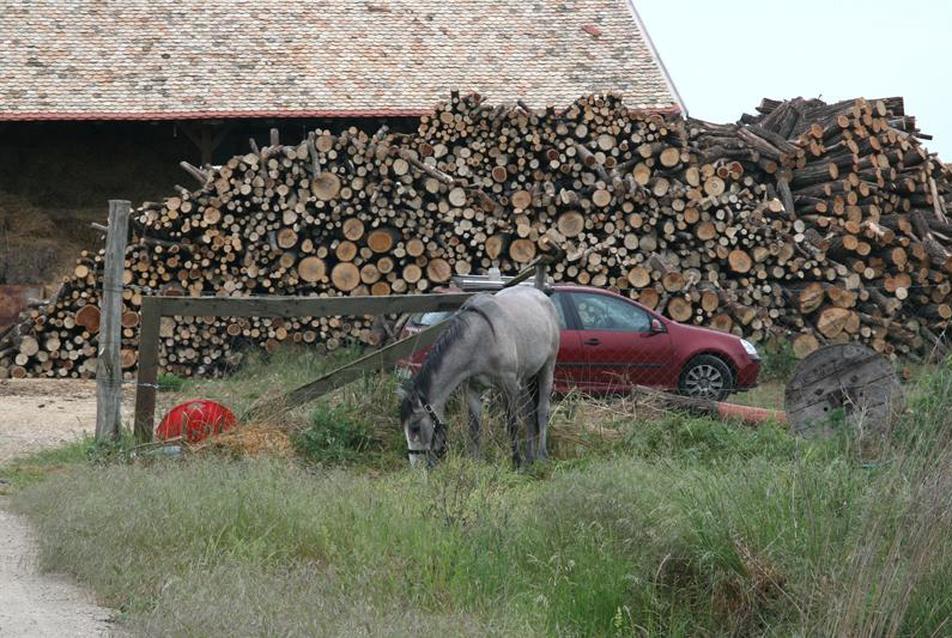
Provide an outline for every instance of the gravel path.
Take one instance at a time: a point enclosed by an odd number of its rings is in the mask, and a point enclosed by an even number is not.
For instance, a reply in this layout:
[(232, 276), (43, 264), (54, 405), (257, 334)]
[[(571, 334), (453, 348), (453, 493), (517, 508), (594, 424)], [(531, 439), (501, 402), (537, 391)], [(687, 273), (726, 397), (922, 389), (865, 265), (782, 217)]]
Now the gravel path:
[(21, 637), (69, 637), (108, 636), (110, 631), (108, 620), (113, 611), (96, 605), (92, 596), (61, 577), (39, 573), (36, 564), (36, 546), (30, 529), (23, 519), (4, 510), (2, 497), (0, 499), (0, 636)]
[[(36, 560), (36, 542), (27, 521), (6, 509), (5, 497), (0, 496), (0, 637), (84, 637), (111, 635), (112, 630), (107, 620), (114, 612), (96, 605), (91, 594), (80, 589), (63, 577), (39, 572)], [(94, 382), (71, 380), (0, 380), (0, 464), (15, 457), (73, 440), (94, 430), (96, 401)]]

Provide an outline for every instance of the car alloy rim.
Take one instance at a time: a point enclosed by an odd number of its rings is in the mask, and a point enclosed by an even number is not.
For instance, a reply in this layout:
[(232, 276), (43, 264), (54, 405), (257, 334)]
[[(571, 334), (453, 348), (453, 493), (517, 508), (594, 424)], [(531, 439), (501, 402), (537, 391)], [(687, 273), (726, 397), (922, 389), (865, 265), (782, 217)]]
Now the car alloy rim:
[(707, 364), (702, 364), (692, 367), (687, 373), (684, 384), (688, 394), (695, 396), (710, 397), (716, 397), (724, 387), (724, 378), (722, 373), (714, 366)]

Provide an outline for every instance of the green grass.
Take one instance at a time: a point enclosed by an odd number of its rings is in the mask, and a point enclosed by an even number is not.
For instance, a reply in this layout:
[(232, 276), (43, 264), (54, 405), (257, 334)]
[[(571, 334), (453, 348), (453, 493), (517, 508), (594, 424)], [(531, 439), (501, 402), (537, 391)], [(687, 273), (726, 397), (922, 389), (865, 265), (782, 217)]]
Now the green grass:
[(292, 442), (302, 461), (307, 464), (325, 465), (358, 464), (377, 467), (382, 466), (392, 468), (401, 463), (405, 444), (401, 433), (397, 427), (381, 428), (373, 421), (371, 416), (350, 406), (321, 404), (312, 411), (310, 424), (292, 434)]
[[(74, 449), (68, 469), (18, 484), (13, 503), (38, 525), (43, 565), (71, 573), (94, 588), (103, 601), (122, 610), (126, 629), (145, 635), (464, 635), (709, 636), (945, 635), (952, 610), (952, 367), (921, 377), (910, 398), (910, 409), (872, 461), (849, 433), (818, 441), (795, 439), (778, 426), (749, 427), (679, 414), (654, 418), (618, 403), (600, 405), (570, 397), (558, 404), (553, 419), (553, 462), (529, 472), (514, 472), (506, 462), (505, 442), (491, 438), (484, 462), (458, 456), (462, 432), (454, 425), (454, 453), (432, 473), (406, 469), (390, 378), (374, 378), (349, 386), (308, 411), (295, 436), (301, 460), (233, 460), (206, 454), (181, 461), (90, 464)], [(457, 407), (449, 412), (454, 423), (463, 421)]]
[(14, 489), (24, 487), (40, 481), (52, 475), (63, 474), (78, 466), (107, 464), (126, 456), (133, 444), (131, 437), (123, 436), (119, 441), (107, 443), (98, 443), (91, 437), (87, 436), (58, 447), (40, 450), (23, 457), (16, 458), (0, 466), (0, 479), (5, 483), (0, 486), (1, 491), (4, 485)]

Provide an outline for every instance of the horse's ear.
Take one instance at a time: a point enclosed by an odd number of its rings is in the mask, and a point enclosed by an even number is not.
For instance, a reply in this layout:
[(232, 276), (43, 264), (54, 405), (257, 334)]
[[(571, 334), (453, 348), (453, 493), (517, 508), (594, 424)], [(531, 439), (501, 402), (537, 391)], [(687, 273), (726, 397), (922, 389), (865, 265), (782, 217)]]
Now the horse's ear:
[(399, 383), (398, 383), (395, 389), (396, 394), (399, 399), (402, 400), (406, 399), (410, 394), (412, 388), (411, 385), (410, 380), (405, 380)]

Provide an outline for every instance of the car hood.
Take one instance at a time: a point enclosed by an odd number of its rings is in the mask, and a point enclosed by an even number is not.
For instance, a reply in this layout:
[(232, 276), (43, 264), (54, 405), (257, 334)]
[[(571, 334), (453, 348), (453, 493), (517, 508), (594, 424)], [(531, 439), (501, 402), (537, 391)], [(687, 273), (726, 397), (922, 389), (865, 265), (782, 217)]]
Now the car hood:
[(741, 337), (728, 333), (708, 328), (683, 324), (668, 320), (666, 326), (672, 337), (682, 336), (703, 337), (717, 343), (732, 344), (740, 346)]

